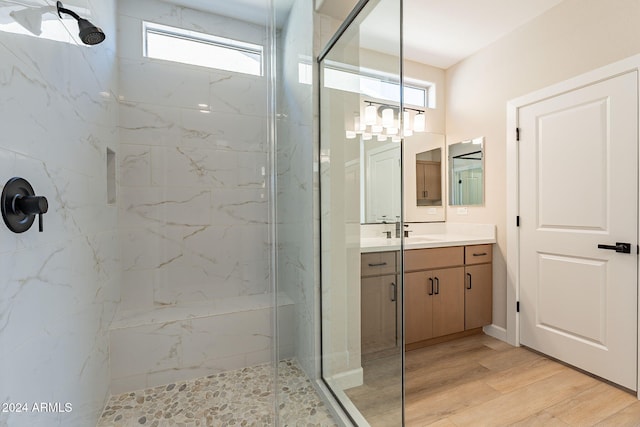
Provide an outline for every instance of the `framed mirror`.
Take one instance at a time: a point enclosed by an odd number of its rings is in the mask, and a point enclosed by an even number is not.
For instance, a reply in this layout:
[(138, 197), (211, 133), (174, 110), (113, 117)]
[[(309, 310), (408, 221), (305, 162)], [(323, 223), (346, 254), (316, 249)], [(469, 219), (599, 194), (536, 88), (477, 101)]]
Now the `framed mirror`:
[(449, 204), (453, 206), (466, 206), (483, 205), (484, 201), (484, 137), (479, 137), (453, 144), (448, 147), (449, 187)]
[(444, 166), (445, 138), (443, 134), (428, 133), (417, 133), (405, 138), (404, 153), (404, 194), (405, 222), (439, 222), (445, 220), (444, 199), (445, 191)]

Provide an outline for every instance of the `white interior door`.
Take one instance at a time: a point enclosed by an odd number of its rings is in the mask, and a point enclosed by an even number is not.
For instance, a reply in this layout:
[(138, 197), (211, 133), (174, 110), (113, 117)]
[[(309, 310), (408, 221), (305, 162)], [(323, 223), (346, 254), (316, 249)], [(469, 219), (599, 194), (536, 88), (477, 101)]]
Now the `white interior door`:
[[(637, 390), (637, 327), (638, 145), (637, 72), (630, 72), (520, 108), (517, 113), (520, 131), (519, 154), (520, 272), (520, 343), (628, 388)], [(630, 243), (630, 254), (597, 247), (603, 245), (615, 246), (617, 242)]]

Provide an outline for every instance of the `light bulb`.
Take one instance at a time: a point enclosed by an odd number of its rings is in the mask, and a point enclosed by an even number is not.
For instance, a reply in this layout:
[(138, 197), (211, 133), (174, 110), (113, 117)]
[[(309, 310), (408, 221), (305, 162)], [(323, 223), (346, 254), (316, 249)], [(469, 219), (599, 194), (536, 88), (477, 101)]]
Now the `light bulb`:
[(354, 127), (353, 127), (356, 133), (360, 133), (362, 132), (360, 120), (360, 116), (356, 114), (355, 116), (354, 114)]
[(404, 111), (403, 114), (403, 128), (405, 131), (411, 129), (410, 122), (410, 115), (409, 111)]
[(371, 140), (372, 138), (372, 134), (370, 133), (366, 133), (366, 132), (362, 134), (362, 138), (364, 141)]
[(425, 131), (426, 123), (425, 116), (426, 115), (421, 112), (419, 112), (414, 118), (414, 124), (413, 128), (415, 132), (423, 132)]
[(377, 141), (382, 142), (386, 141), (387, 139), (387, 135), (382, 134), (378, 134), (380, 135), (377, 135)]
[(368, 125), (372, 125), (376, 124), (377, 118), (377, 110), (375, 106), (373, 105), (368, 105), (365, 109), (365, 124)]
[(386, 108), (382, 110), (382, 125), (386, 128), (393, 127), (394, 125), (394, 114), (393, 109), (389, 108)]
[(371, 126), (371, 132), (374, 134), (379, 134), (383, 132), (383, 127), (384, 126), (375, 124)]
[(346, 136), (346, 139), (355, 139), (357, 135), (355, 131), (346, 130), (345, 132)]

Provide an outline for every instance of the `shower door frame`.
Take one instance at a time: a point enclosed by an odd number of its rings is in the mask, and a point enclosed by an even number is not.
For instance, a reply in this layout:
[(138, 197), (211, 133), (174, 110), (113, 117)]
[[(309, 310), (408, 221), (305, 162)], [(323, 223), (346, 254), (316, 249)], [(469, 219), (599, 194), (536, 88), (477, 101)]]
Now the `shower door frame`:
[[(318, 195), (316, 199), (318, 203), (319, 236), (318, 240), (319, 284), (320, 289), (319, 296), (319, 329), (320, 333), (319, 342), (320, 378), (323, 384), (340, 407), (346, 416), (354, 426), (358, 426), (352, 415), (335, 393), (332, 387), (325, 378), (324, 372), (323, 323), (322, 318), (323, 314), (322, 239), (322, 183), (320, 162), (322, 151), (322, 62), (359, 15), (369, 4), (370, 0), (360, 0), (339, 27), (336, 32), (329, 40), (316, 59), (316, 70), (317, 76), (314, 82), (318, 84), (317, 108), (318, 114), (318, 142), (317, 163)], [(400, 286), (401, 294), (401, 324), (400, 328), (401, 332), (401, 416), (402, 426), (405, 426), (405, 329), (404, 278), (405, 274), (404, 267), (404, 238), (402, 232), (400, 238), (400, 261), (399, 274), (403, 285)], [(399, 0), (399, 80), (400, 112), (404, 107), (404, 62), (403, 39), (403, 0)], [(400, 187), (401, 198), (400, 203), (400, 229), (403, 230), (405, 221), (404, 198), (404, 138), (400, 143), (400, 162), (401, 166)], [(403, 115), (399, 114), (399, 129), (403, 128)]]

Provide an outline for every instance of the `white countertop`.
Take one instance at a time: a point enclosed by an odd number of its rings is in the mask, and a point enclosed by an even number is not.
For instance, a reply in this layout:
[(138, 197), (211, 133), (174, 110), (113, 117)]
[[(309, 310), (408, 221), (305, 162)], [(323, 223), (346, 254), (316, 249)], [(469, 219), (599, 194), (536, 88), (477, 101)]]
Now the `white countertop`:
[[(472, 224), (438, 223), (436, 224), (409, 224), (410, 237), (404, 239), (403, 250), (484, 244), (496, 244), (495, 225), (485, 224)], [(383, 233), (391, 226), (396, 227), (392, 224), (376, 224), (374, 229), (362, 230), (360, 242), (360, 253), (392, 251), (401, 249), (401, 239), (397, 238), (386, 239)], [(396, 232), (394, 227), (392, 235)], [(368, 227), (368, 224), (361, 227)]]

